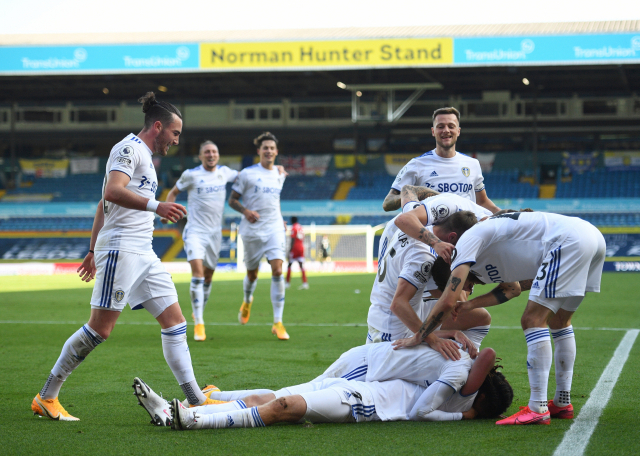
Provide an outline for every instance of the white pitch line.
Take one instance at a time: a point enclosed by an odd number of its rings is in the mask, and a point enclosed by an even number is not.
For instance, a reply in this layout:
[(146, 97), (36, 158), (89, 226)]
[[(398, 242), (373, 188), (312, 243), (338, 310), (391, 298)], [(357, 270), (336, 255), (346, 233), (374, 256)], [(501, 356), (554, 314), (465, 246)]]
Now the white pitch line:
[(610, 399), (613, 390), (640, 330), (634, 329), (627, 331), (602, 374), (585, 405), (581, 409), (579, 415), (566, 433), (562, 441), (555, 451), (553, 456), (582, 456), (597, 425), (601, 414)]

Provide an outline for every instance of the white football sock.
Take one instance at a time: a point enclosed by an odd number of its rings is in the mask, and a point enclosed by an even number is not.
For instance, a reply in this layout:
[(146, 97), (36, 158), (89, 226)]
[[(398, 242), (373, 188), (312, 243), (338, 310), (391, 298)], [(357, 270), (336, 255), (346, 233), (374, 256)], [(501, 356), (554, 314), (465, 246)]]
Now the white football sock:
[(197, 278), (195, 277), (191, 279), (190, 290), (191, 303), (195, 321), (196, 324), (204, 324), (203, 318), (204, 302), (204, 294), (203, 290), (204, 278)]
[(206, 415), (231, 411), (246, 409), (247, 407), (243, 400), (238, 400), (220, 404), (213, 404), (201, 406), (194, 407), (195, 412), (201, 415)]
[(206, 307), (210, 295), (211, 289), (211, 282), (207, 283), (205, 282), (203, 285), (203, 312)]
[(202, 428), (206, 429), (217, 428), (259, 427), (265, 426), (258, 412), (257, 407), (253, 407), (251, 408), (223, 413), (218, 413), (207, 415), (200, 415), (199, 417), (202, 424)]
[(532, 411), (539, 413), (547, 413), (547, 397), (548, 379), (550, 371), (552, 359), (552, 354), (550, 336), (547, 328), (529, 328), (524, 331), (528, 349), (527, 362), (528, 374), (531, 391), (529, 406)]
[(206, 400), (206, 398), (198, 386), (196, 382), (191, 360), (186, 334), (187, 326), (186, 321), (172, 327), (161, 330), (162, 343), (164, 356), (166, 361), (183, 391), (189, 403), (195, 405), (200, 404)]
[(281, 274), (281, 276), (273, 276), (271, 286), (271, 298), (273, 310), (274, 319), (274, 323), (282, 322), (282, 319), (285, 301), (285, 287), (284, 278)]
[(105, 340), (87, 324), (85, 324), (70, 337), (64, 345), (61, 353), (40, 393), (41, 398), (46, 399), (53, 399), (57, 397), (64, 381), (79, 365), (94, 348)]
[(554, 330), (550, 330), (553, 339), (555, 350), (554, 349), (555, 367), (556, 389), (554, 400), (554, 404), (561, 407), (571, 404), (570, 394), (573, 371), (576, 355), (576, 347), (574, 331), (571, 325), (565, 328)]
[(257, 284), (257, 278), (254, 282), (250, 282), (248, 276), (245, 276), (243, 280), (244, 302), (248, 303), (250, 302)]

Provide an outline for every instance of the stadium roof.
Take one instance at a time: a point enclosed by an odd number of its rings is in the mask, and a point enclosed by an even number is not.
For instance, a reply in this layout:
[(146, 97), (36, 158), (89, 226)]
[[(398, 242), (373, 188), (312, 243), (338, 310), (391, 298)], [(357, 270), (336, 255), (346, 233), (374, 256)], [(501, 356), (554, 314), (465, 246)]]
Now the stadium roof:
[(98, 44), (159, 43), (223, 41), (278, 41), (316, 39), (326, 40), (339, 39), (401, 38), (433, 37), (485, 37), (500, 36), (584, 34), (608, 34), (640, 32), (640, 20), (619, 21), (569, 22), (517, 24), (461, 25), (345, 28), (293, 29), (267, 30), (158, 32), (110, 33), (11, 34), (0, 34), (0, 46)]

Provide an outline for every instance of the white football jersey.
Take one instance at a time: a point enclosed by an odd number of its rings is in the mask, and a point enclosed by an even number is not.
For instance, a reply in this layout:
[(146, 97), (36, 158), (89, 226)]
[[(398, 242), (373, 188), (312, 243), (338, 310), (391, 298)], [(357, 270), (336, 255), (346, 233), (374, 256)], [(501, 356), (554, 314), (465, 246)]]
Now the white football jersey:
[(453, 193), (446, 193), (436, 196), (430, 197), (420, 202), (425, 208), (427, 213), (427, 222), (426, 226), (441, 224), (457, 211), (470, 211), (474, 213), (479, 222), (483, 217), (489, 217), (493, 215), (490, 211), (470, 200)]
[(106, 167), (106, 174), (103, 186), (103, 198), (104, 224), (99, 233), (94, 250), (119, 250), (136, 253), (147, 253), (152, 252), (152, 242), (155, 213), (125, 208), (113, 203), (104, 200), (104, 195), (106, 180), (111, 172), (121, 172), (132, 178), (125, 188), (140, 196), (154, 200), (157, 187), (157, 176), (152, 161), (152, 152), (143, 141), (134, 134), (130, 134), (112, 148)]
[(182, 174), (176, 185), (179, 191), (188, 191), (188, 214), (186, 227), (192, 232), (208, 232), (221, 229), (224, 206), (226, 198), (226, 184), (236, 179), (238, 172), (227, 167), (218, 165), (213, 171), (208, 171), (201, 165), (195, 168), (187, 170)]
[(477, 192), (484, 190), (484, 180), (478, 160), (457, 152), (453, 158), (444, 158), (437, 155), (435, 149), (409, 161), (398, 174), (391, 188), (400, 191), (404, 185), (414, 185), (427, 187), (436, 190), (441, 193), (454, 193), (475, 202)]
[(404, 279), (416, 288), (416, 293), (410, 301), (411, 305), (418, 314), (422, 301), (422, 293), (431, 275), (431, 268), (437, 256), (434, 250), (425, 244), (407, 236), (404, 232), (398, 230), (391, 238), (381, 238), (378, 263), (378, 269), (370, 297), (371, 307), (370, 305), (367, 321), (368, 325), (384, 333), (396, 334), (405, 330), (405, 326), (399, 318), (391, 312), (390, 307), (397, 288), (399, 278)]
[(500, 283), (532, 279), (536, 277), (539, 268), (547, 252), (557, 247), (575, 228), (576, 224), (588, 224), (579, 218), (543, 212), (516, 212), (496, 216), (476, 225), (463, 234), (457, 244), (451, 266), (451, 271), (461, 264), (470, 263), (472, 272), (484, 283)]
[(232, 188), (236, 192), (242, 196), (243, 204), (247, 209), (258, 212), (260, 219), (254, 223), (249, 223), (243, 215), (239, 228), (239, 232), (243, 238), (257, 238), (265, 240), (271, 237), (271, 233), (276, 230), (285, 231), (284, 224), (280, 209), (280, 195), (285, 178), (285, 174), (279, 174), (278, 168), (268, 170), (258, 163), (241, 171)]

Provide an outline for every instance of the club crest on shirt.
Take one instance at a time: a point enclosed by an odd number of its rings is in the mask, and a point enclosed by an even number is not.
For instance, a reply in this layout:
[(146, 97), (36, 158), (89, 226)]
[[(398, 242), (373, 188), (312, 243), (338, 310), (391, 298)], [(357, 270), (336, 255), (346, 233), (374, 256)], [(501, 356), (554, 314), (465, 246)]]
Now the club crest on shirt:
[(469, 177), (470, 173), (470, 169), (467, 167), (463, 167), (462, 169), (462, 173), (465, 177)]
[(134, 151), (132, 147), (128, 145), (126, 145), (119, 151), (119, 155), (123, 157), (130, 157), (132, 154), (133, 156)]
[(116, 302), (121, 302), (124, 297), (125, 293), (121, 290), (117, 290), (114, 294), (114, 299), (115, 297)]

